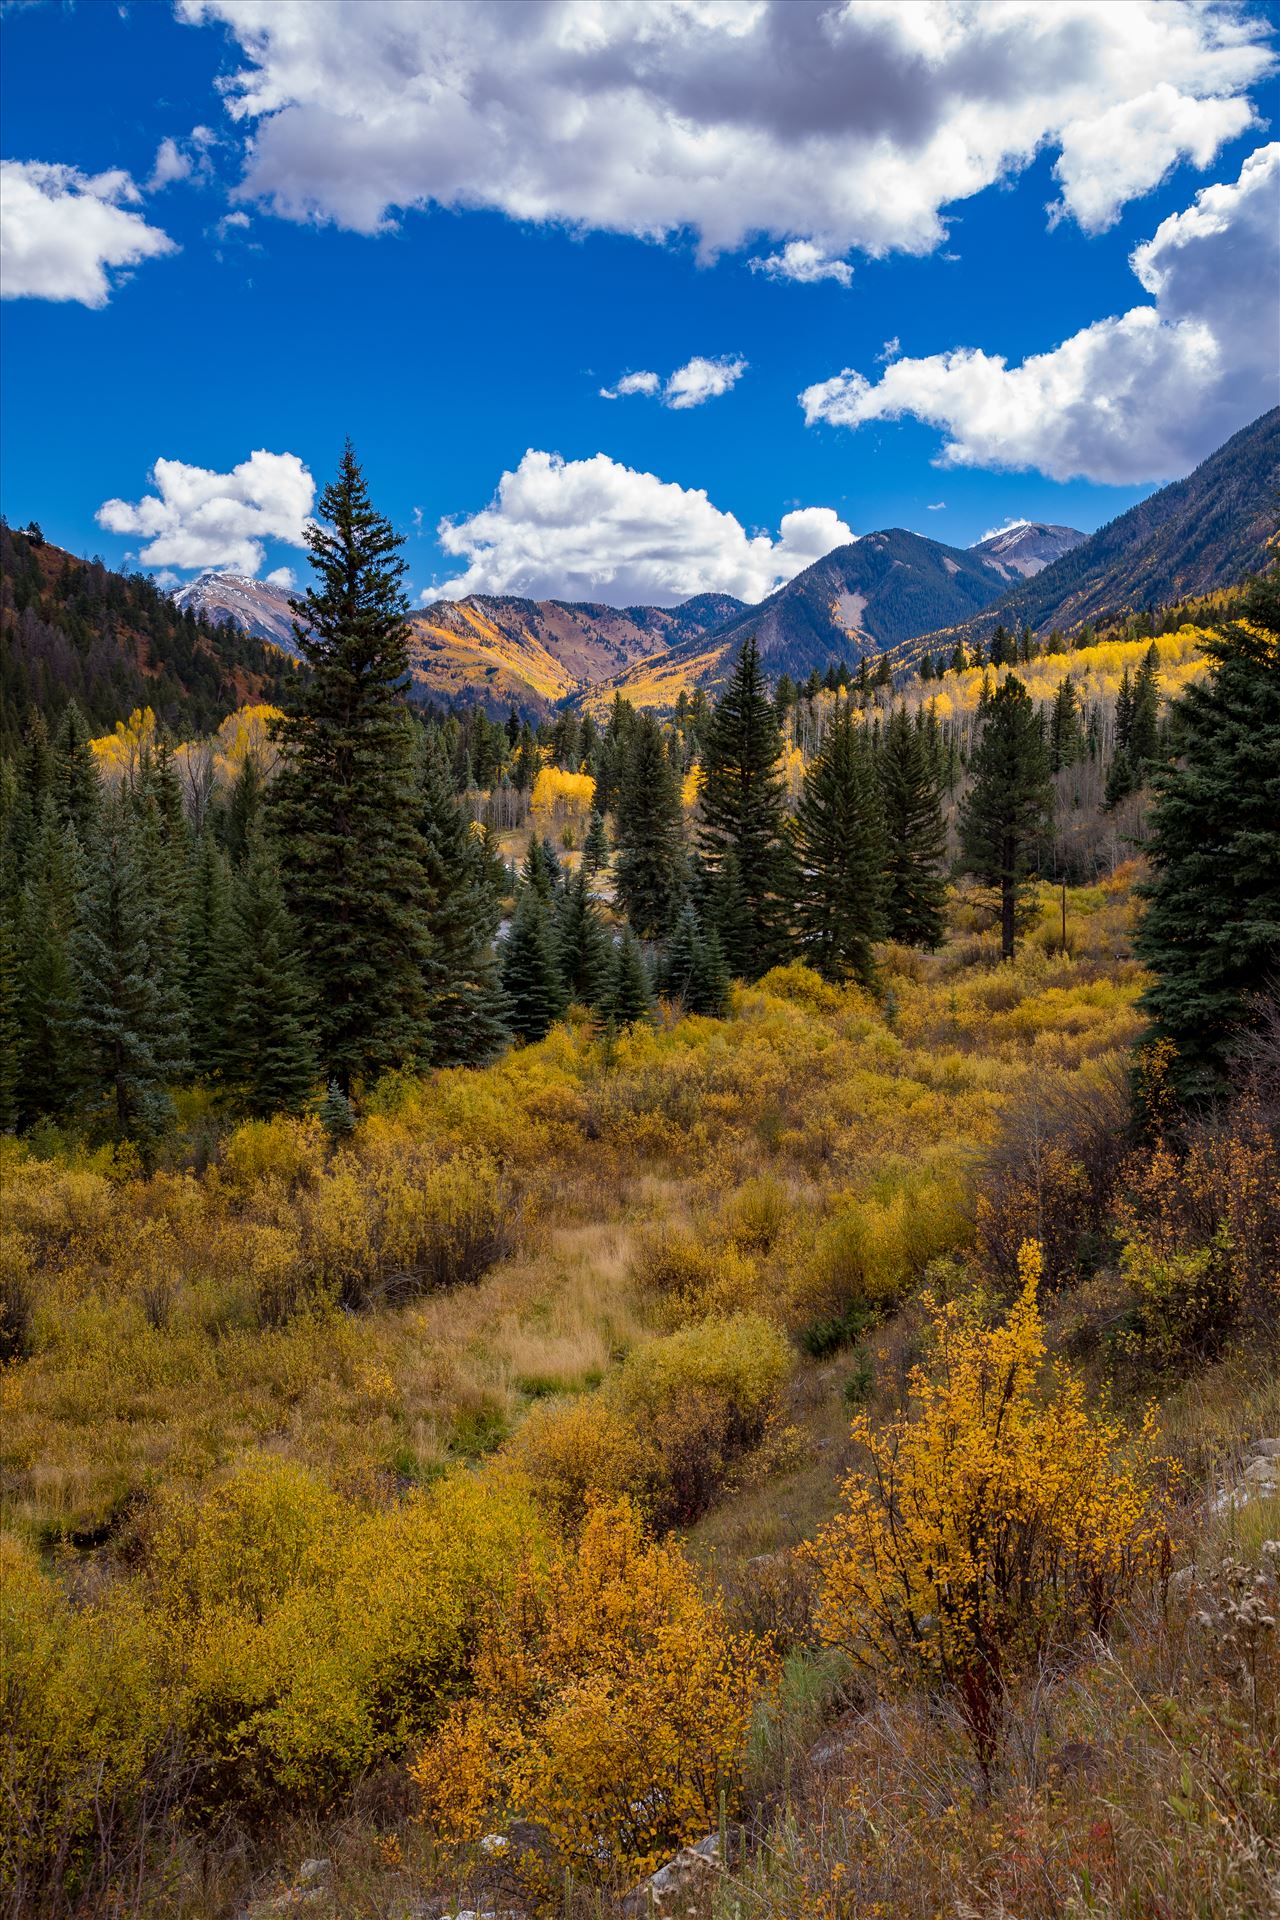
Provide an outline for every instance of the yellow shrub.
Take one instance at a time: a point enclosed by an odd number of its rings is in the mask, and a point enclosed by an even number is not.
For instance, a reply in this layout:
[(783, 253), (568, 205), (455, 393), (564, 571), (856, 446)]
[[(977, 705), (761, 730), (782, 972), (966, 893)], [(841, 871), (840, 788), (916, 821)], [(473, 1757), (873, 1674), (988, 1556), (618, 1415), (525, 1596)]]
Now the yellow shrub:
[(1021, 1252), (1022, 1291), (1005, 1325), (987, 1328), (970, 1302), (934, 1308), (934, 1365), (911, 1376), (915, 1407), (882, 1431), (859, 1415), (851, 1431), (869, 1460), (844, 1483), (842, 1508), (812, 1549), (821, 1577), (817, 1617), (821, 1637), (872, 1669), (912, 1673), (941, 1684), (953, 1695), (985, 1774), (998, 1755), (1007, 1682), (1052, 1646), (1069, 1647), (1082, 1631), (1101, 1628), (1142, 1571), (1159, 1564), (1166, 1538), (1144, 1463), (1125, 1460), (1119, 1422), (1086, 1408), (1081, 1383), (1055, 1367), (1042, 1393), (1046, 1348), (1037, 1297), (1042, 1262), (1038, 1243), (1028, 1241)]
[(713, 1247), (691, 1229), (676, 1226), (655, 1231), (641, 1238), (631, 1272), (641, 1295), (654, 1303), (668, 1323), (677, 1324), (713, 1313), (747, 1309), (757, 1304), (759, 1285), (756, 1263), (733, 1246)]
[(591, 1499), (614, 1499), (625, 1494), (641, 1500), (660, 1475), (660, 1459), (636, 1428), (603, 1394), (594, 1393), (566, 1401), (545, 1403), (534, 1408), (516, 1434), (510, 1450), (514, 1463), (528, 1475), (537, 1497), (564, 1527), (577, 1524)]
[(220, 1148), (219, 1165), (222, 1178), (235, 1192), (246, 1196), (259, 1183), (277, 1179), (289, 1188), (314, 1182), (324, 1170), (325, 1138), (323, 1129), (315, 1118), (298, 1119), (282, 1115), (265, 1120), (248, 1120), (231, 1133)]
[(467, 1841), (515, 1816), (544, 1828), (554, 1856), (550, 1861), (526, 1855), (521, 1864), (534, 1894), (545, 1900), (562, 1892), (564, 1868), (588, 1884), (647, 1871), (683, 1843), (700, 1837), (736, 1804), (747, 1731), (769, 1668), (762, 1646), (727, 1629), (721, 1605), (704, 1600), (678, 1547), (647, 1540), (635, 1510), (625, 1503), (593, 1510), (577, 1542), (544, 1571), (525, 1567), (509, 1606), (498, 1609), (477, 1657), (475, 1699), (457, 1707), (411, 1771), (423, 1794), (423, 1816), (445, 1839)]
[(926, 1173), (891, 1184), (881, 1197), (873, 1196), (840, 1209), (819, 1231), (813, 1281), (807, 1304), (820, 1311), (838, 1311), (853, 1305), (877, 1310), (891, 1307), (919, 1280), (930, 1260), (965, 1243), (970, 1231), (962, 1184), (953, 1176)]

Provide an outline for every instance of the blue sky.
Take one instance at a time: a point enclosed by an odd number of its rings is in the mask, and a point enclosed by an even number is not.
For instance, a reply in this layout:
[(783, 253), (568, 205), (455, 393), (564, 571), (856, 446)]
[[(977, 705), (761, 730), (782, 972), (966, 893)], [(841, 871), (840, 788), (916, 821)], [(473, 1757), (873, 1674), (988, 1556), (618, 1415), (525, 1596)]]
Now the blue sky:
[[(1094, 528), (1182, 471), (1277, 399), (1275, 8), (1070, 4), (966, 10), (750, 4), (681, 15), (657, 4), (598, 11), (331, 0), (44, 1), (3, 11), (4, 212), (3, 510), (73, 550), (185, 578), (201, 563), (301, 572), (300, 521), (350, 433), (380, 505), (406, 533), (414, 596), (448, 584), (627, 601), (719, 587), (751, 599), (849, 532), (900, 524), (961, 546), (1020, 516)], [(689, 376), (688, 405), (664, 383), (698, 357), (741, 372)], [(602, 398), (627, 371), (655, 375), (657, 392)], [(924, 14), (942, 20), (937, 42), (920, 45)], [(244, 469), (255, 450), (293, 459)]]

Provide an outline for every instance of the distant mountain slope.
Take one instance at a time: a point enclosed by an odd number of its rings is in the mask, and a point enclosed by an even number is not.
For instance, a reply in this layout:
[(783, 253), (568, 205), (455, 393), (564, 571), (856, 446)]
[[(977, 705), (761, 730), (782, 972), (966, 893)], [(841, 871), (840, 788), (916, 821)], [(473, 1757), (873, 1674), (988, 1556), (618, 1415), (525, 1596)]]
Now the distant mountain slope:
[(213, 625), (228, 624), (249, 635), (271, 643), (291, 655), (297, 655), (289, 593), (258, 580), (229, 572), (206, 570), (173, 593), (174, 604), (203, 616)]
[[(512, 704), (529, 713), (544, 714), (563, 698), (622, 673), (641, 658), (704, 635), (742, 611), (743, 603), (725, 594), (707, 593), (673, 608), (646, 606), (617, 608), (600, 603), (575, 603), (492, 596), (436, 601), (413, 615), (412, 671), (416, 693), (427, 699), (483, 702), (491, 711), (505, 713)], [(221, 622), (294, 652), (289, 594), (241, 575), (207, 571), (177, 591), (174, 601), (213, 622)]]
[(1022, 521), (1000, 530), (975, 543), (969, 550), (1005, 570), (1008, 578), (1030, 578), (1079, 545), (1087, 536), (1076, 529), (1053, 524)]
[(248, 701), (277, 701), (296, 670), (282, 654), (252, 637), (180, 609), (146, 577), (116, 573), (4, 526), (0, 528), (0, 747), (11, 752), (34, 709), (53, 727), (71, 698), (77, 702), (94, 731), (107, 731), (136, 707), (150, 705), (159, 719), (181, 738), (211, 731), (227, 714)]
[[(1070, 552), (944, 636), (946, 643), (985, 636), (999, 620), (1010, 627), (1027, 623), (1039, 634), (1055, 627), (1069, 628), (1134, 609), (1169, 603), (1233, 585), (1263, 565), (1280, 523), (1280, 410), (1275, 408), (1235, 435), (1186, 478), (1164, 488), (1092, 534)], [(924, 637), (921, 647), (944, 642), (942, 634)]]

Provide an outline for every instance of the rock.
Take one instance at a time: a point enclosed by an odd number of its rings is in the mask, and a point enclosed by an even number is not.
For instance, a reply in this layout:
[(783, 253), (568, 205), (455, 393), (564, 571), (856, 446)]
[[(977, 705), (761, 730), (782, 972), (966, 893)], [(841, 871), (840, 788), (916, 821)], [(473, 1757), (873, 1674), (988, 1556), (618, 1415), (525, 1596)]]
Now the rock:
[(1265, 1456), (1252, 1458), (1244, 1468), (1244, 1481), (1259, 1487), (1269, 1487), (1280, 1483), (1280, 1459)]
[(651, 1914), (662, 1920), (677, 1913), (678, 1907), (707, 1877), (718, 1875), (721, 1869), (719, 1835), (712, 1834), (695, 1844), (684, 1848), (672, 1859), (627, 1894), (621, 1904), (625, 1920), (646, 1920)]
[(1254, 1442), (1252, 1450), (1255, 1455), (1264, 1458), (1275, 1460), (1280, 1460), (1280, 1438), (1260, 1438)]
[(307, 1858), (301, 1862), (297, 1876), (297, 1886), (302, 1887), (311, 1886), (329, 1876), (332, 1869), (332, 1862), (327, 1858)]

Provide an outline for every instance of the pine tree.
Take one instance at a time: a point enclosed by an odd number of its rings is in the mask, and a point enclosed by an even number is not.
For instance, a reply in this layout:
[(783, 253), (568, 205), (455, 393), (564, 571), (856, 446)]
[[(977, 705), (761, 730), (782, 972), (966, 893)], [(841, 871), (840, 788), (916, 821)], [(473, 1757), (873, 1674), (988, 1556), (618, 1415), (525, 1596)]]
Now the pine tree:
[(13, 912), (8, 900), (0, 897), (0, 1132), (10, 1132), (16, 1127), (18, 1116), (17, 1098), (21, 1056), (22, 1028), (21, 970)]
[(530, 842), (520, 875), (523, 885), (537, 892), (548, 907), (553, 904), (561, 877), (561, 866), (550, 841), (546, 836), (540, 839), (535, 836)]
[(72, 964), (77, 996), (78, 1069), (89, 1101), (105, 1099), (116, 1130), (122, 1135), (158, 1133), (171, 1111), (166, 1087), (182, 1060), (182, 1037), (151, 970), (156, 943), (154, 909), (140, 855), (139, 835), (126, 799), (118, 795), (104, 805), (97, 830), (86, 852), (84, 882), (77, 901), (77, 920), (72, 942)]
[(224, 828), (226, 849), (233, 864), (238, 865), (246, 858), (251, 834), (260, 822), (263, 807), (264, 789), (256, 758), (252, 752), (246, 753), (232, 787), (225, 811)]
[(685, 885), (682, 807), (679, 780), (668, 755), (661, 727), (651, 711), (638, 714), (625, 745), (615, 812), (615, 837), (618, 849), (615, 871), (615, 892), (636, 931), (644, 938), (658, 939), (668, 931)]
[(188, 895), (187, 975), (186, 990), (189, 1009), (189, 1051), (193, 1070), (202, 1077), (213, 1077), (221, 1066), (227, 1011), (233, 991), (230, 912), (231, 872), (228, 857), (207, 825), (194, 846)]
[(90, 742), (89, 728), (74, 699), (65, 708), (54, 738), (53, 792), (60, 818), (72, 826), (81, 845), (86, 843), (93, 829), (101, 796), (100, 782)]
[(1020, 679), (1010, 673), (991, 695), (971, 765), (973, 784), (960, 805), (960, 837), (965, 870), (1000, 893), (1002, 958), (1011, 959), (1015, 950), (1018, 910), (1036, 861), (1038, 841), (1051, 823), (1053, 803), (1048, 754), (1036, 709)]
[(686, 902), (677, 918), (663, 967), (663, 989), (668, 997), (681, 1003), (687, 1013), (719, 1017), (727, 1004), (729, 979), (715, 928), (704, 930), (691, 902)]
[(690, 1012), (711, 1017), (722, 1017), (727, 1010), (731, 982), (716, 929), (711, 927), (706, 929), (695, 953), (695, 967), (689, 990), (687, 1004)]
[(885, 824), (884, 909), (887, 937), (918, 947), (937, 949), (945, 937), (946, 886), (942, 870), (945, 836), (940, 790), (926, 734), (909, 719), (905, 709), (895, 709), (888, 721), (878, 762)]
[(396, 553), (402, 542), (371, 503), (364, 478), (348, 443), (337, 478), (320, 497), (320, 521), (308, 527), (307, 542), (319, 581), (297, 604), (296, 643), (311, 670), (277, 732), (286, 760), (269, 790), (270, 816), (282, 850), (286, 896), (315, 998), (320, 1055), (325, 1073), (347, 1093), (353, 1081), (427, 1056), (428, 902), (412, 732), (400, 693), (408, 670), (409, 621), (401, 581), (406, 566)]
[(426, 920), (431, 945), (427, 979), (432, 1061), (437, 1065), (480, 1064), (494, 1056), (506, 1038), (501, 987), (493, 943), (500, 915), (497, 895), (491, 883), (486, 856), (452, 790), (448, 767), (437, 739), (427, 735), (421, 752), (421, 826), (428, 893)]
[(501, 948), (501, 974), (506, 1006), (506, 1021), (513, 1033), (529, 1042), (541, 1039), (566, 1010), (567, 996), (560, 970), (550, 909), (540, 892), (530, 885), (521, 889), (512, 924)]
[(355, 1127), (355, 1116), (350, 1100), (335, 1080), (330, 1080), (327, 1086), (326, 1093), (317, 1111), (317, 1116), (334, 1146), (352, 1133)]
[(883, 936), (885, 836), (883, 806), (868, 738), (845, 707), (828, 728), (820, 753), (808, 768), (795, 822), (797, 890), (794, 913), (803, 957), (828, 979), (870, 981), (874, 972), (873, 943)]
[(18, 1084), (18, 1110), (26, 1120), (42, 1114), (63, 1115), (71, 1105), (76, 1091), (76, 990), (71, 947), (76, 924), (76, 904), (81, 878), (81, 852), (73, 827), (60, 821), (55, 792), (46, 798), (28, 866), (19, 919), (20, 983), (20, 1076)]
[(1050, 722), (1050, 750), (1051, 770), (1056, 773), (1078, 762), (1084, 756), (1085, 744), (1081, 722), (1079, 701), (1074, 683), (1068, 674), (1060, 683), (1053, 704)]
[(1176, 1050), (1175, 1083), (1183, 1099), (1195, 1102), (1214, 1095), (1244, 1048), (1262, 996), (1280, 976), (1280, 609), (1276, 604), (1280, 569), (1248, 595), (1238, 621), (1204, 644), (1212, 664), (1207, 679), (1188, 688), (1177, 703), (1179, 761), (1157, 774), (1147, 849), (1154, 871), (1136, 941), (1138, 954), (1156, 976), (1142, 998), (1155, 1038), (1171, 1040)]
[(730, 967), (748, 977), (759, 977), (779, 956), (783, 934), (782, 890), (787, 873), (783, 842), (784, 784), (779, 764), (783, 743), (764, 683), (755, 638), (745, 641), (731, 681), (715, 707), (707, 732), (700, 800), (702, 819), (700, 850), (713, 878), (720, 875), (730, 853), (736, 862), (736, 889), (740, 889), (742, 929), (730, 926), (730, 914), (714, 916)]
[(609, 1017), (618, 1028), (622, 1029), (649, 1018), (652, 1010), (652, 995), (644, 957), (634, 932), (628, 925), (615, 949), (613, 972), (607, 1007)]
[(190, 1010), (187, 995), (189, 918), (190, 842), (170, 745), (162, 740), (154, 757), (144, 767), (139, 783), (137, 840), (139, 855), (150, 899), (149, 963), (163, 1027), (173, 1035), (176, 1050), (167, 1067), (169, 1079), (187, 1071)]
[(588, 873), (597, 872), (607, 865), (610, 853), (609, 841), (602, 814), (593, 808), (583, 851), (583, 865)]
[(243, 1109), (264, 1118), (278, 1112), (301, 1112), (310, 1098), (318, 1076), (312, 1024), (313, 1009), (284, 900), (277, 863), (261, 829), (251, 831), (243, 866), (233, 877), (230, 908), (225, 1032), (220, 1049), (223, 1076)]
[(597, 1006), (607, 997), (611, 976), (612, 954), (609, 938), (598, 910), (587, 889), (585, 869), (580, 869), (561, 894), (555, 921), (557, 954), (562, 980), (570, 999), (583, 1006)]
[(1158, 679), (1159, 655), (1154, 642), (1143, 658), (1133, 682), (1132, 706), (1127, 744), (1129, 756), (1139, 780), (1144, 780), (1159, 755), (1159, 696)]

